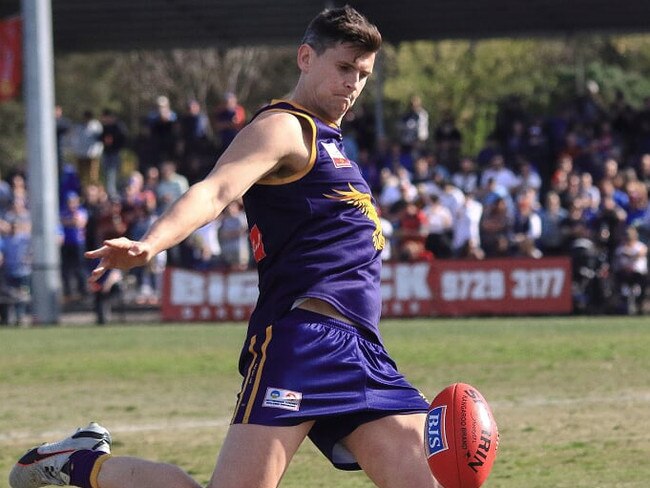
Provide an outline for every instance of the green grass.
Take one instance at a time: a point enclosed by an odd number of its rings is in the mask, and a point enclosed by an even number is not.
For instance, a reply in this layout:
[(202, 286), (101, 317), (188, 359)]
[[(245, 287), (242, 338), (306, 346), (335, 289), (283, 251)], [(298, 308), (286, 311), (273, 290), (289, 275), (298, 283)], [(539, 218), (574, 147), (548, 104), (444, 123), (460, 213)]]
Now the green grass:
[[(646, 487), (650, 476), (650, 338), (650, 321), (646, 318), (597, 317), (528, 318), (385, 321), (382, 326), (386, 346), (408, 378), (430, 398), (450, 383), (462, 380), (479, 388), (492, 406), (501, 434), (500, 453), (485, 488), (588, 487)], [(7, 474), (15, 459), (31, 445), (63, 435), (94, 418), (113, 430), (116, 452), (178, 463), (203, 483), (207, 482), (226, 429), (239, 386), (236, 364), (246, 329), (240, 324), (222, 325), (168, 325), (0, 329), (0, 486), (6, 486)], [(303, 444), (283, 481), (282, 487), (372, 487), (362, 474), (334, 471), (309, 442)]]

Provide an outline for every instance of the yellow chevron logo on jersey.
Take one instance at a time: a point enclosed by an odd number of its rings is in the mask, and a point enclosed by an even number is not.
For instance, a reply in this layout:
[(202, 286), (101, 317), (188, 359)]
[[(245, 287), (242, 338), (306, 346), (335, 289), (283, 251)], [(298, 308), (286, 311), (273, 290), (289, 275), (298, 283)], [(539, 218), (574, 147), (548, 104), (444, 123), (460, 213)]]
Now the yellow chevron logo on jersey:
[(376, 250), (382, 250), (385, 245), (385, 238), (382, 233), (380, 220), (377, 211), (372, 202), (370, 194), (359, 192), (351, 183), (347, 183), (350, 191), (332, 190), (338, 195), (330, 195), (324, 194), (325, 197), (344, 202), (355, 207), (371, 221), (375, 224), (375, 230), (373, 233), (373, 245)]

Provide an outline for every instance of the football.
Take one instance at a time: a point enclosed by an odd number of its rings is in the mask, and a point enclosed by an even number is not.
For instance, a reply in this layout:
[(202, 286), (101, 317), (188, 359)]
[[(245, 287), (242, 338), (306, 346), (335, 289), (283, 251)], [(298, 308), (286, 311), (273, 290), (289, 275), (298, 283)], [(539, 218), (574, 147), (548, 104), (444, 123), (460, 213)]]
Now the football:
[(470, 384), (456, 383), (449, 386), (439, 393), (430, 404), (425, 427), (425, 448), (429, 466), (436, 479), (446, 488), (478, 488), (483, 484), (490, 474), (498, 448), (498, 429), (489, 405), (481, 393)]

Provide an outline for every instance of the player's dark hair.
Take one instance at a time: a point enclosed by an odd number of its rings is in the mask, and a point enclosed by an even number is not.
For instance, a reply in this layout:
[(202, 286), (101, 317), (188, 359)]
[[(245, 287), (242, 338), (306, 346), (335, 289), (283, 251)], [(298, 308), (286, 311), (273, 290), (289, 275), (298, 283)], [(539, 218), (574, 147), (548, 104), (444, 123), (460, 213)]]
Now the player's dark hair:
[(334, 47), (339, 43), (349, 43), (358, 47), (365, 52), (376, 52), (381, 48), (382, 39), (377, 27), (355, 9), (347, 5), (343, 7), (324, 10), (312, 20), (308, 26), (301, 42), (310, 46), (320, 55), (327, 49)]

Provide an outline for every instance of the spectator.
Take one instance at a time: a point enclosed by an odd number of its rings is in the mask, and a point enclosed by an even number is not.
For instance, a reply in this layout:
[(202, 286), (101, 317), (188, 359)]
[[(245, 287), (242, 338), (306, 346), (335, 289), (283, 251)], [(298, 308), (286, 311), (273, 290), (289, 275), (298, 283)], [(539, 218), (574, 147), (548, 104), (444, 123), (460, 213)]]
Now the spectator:
[(156, 109), (149, 114), (148, 119), (150, 141), (150, 146), (148, 149), (151, 153), (149, 156), (154, 164), (170, 159), (176, 159), (180, 140), (180, 132), (177, 113), (172, 110), (168, 97), (164, 96), (159, 96), (156, 100)]
[(584, 195), (582, 190), (581, 181), (581, 176), (577, 173), (570, 173), (568, 176), (566, 185), (564, 190), (559, 193), (563, 208), (569, 208), (572, 203), (577, 200), (580, 200), (583, 207), (586, 207), (585, 202), (583, 199)]
[(489, 164), (493, 157), (497, 155), (502, 153), (497, 137), (493, 134), (490, 134), (487, 138), (484, 145), (480, 150), (476, 158), (476, 162), (479, 169), (485, 169)]
[[(87, 213), (87, 221), (85, 231), (85, 236), (86, 250), (96, 249), (101, 245), (100, 237), (98, 232), (99, 220), (104, 208), (107, 205), (108, 197), (102, 186), (95, 184), (88, 184), (83, 191), (83, 206)], [(88, 268), (91, 269), (88, 261)]]
[(630, 314), (636, 313), (643, 314), (643, 303), (647, 283), (648, 269), (648, 249), (647, 245), (639, 241), (638, 231), (632, 227), (628, 227), (625, 232), (625, 237), (622, 243), (616, 249), (614, 259), (614, 269), (619, 287), (622, 296), (626, 298), (626, 312)]
[(10, 184), (2, 178), (0, 172), (0, 215), (4, 214), (8, 209), (11, 205), (12, 201), (12, 189)]
[(248, 239), (248, 227), (245, 215), (240, 202), (231, 202), (226, 208), (222, 216), (218, 233), (219, 243), (223, 261), (230, 269), (239, 270), (247, 269), (250, 258), (250, 249)]
[(591, 229), (585, 218), (584, 201), (578, 199), (570, 203), (568, 210), (567, 216), (562, 223), (562, 231), (564, 238), (564, 243), (563, 247), (569, 252), (573, 249), (576, 242), (585, 239), (593, 242), (592, 237)]
[(406, 169), (409, 173), (413, 170), (414, 162), (413, 152), (403, 150), (399, 143), (391, 143), (388, 148), (388, 151), (383, 156), (381, 163), (381, 168), (387, 168), (396, 174), (400, 168)]
[(147, 207), (155, 211), (156, 205), (156, 197), (154, 192), (144, 187), (144, 176), (138, 171), (134, 171), (130, 174), (122, 193), (122, 213), (127, 225), (127, 237), (131, 238), (132, 230), (135, 221), (141, 213), (141, 207)]
[(109, 109), (104, 109), (100, 120), (103, 128), (101, 139), (103, 145), (102, 164), (102, 172), (106, 190), (109, 196), (113, 197), (118, 195), (118, 180), (122, 165), (121, 152), (127, 141), (127, 129), (123, 122), (119, 120), (113, 111)]
[(86, 110), (83, 114), (83, 121), (75, 126), (73, 136), (73, 151), (76, 158), (77, 168), (82, 184), (86, 185), (90, 183), (98, 183), (100, 176), (100, 161), (103, 151), (103, 145), (101, 141), (103, 130), (101, 122), (95, 118), (92, 111)]
[(22, 199), (28, 207), (29, 195), (27, 189), (26, 181), (24, 173), (21, 171), (15, 171), (9, 178), (9, 182), (11, 190), (11, 200), (14, 201), (17, 199)]
[(650, 153), (646, 153), (640, 157), (637, 169), (637, 175), (639, 180), (645, 184), (646, 188), (650, 191)]
[(160, 172), (157, 166), (153, 166), (148, 168), (144, 174), (144, 190), (153, 192), (154, 195), (157, 195), (156, 191), (160, 182)]
[(484, 190), (488, 185), (488, 181), (492, 179), (496, 184), (496, 185), (505, 189), (508, 193), (512, 193), (518, 186), (520, 182), (516, 175), (511, 170), (505, 166), (505, 161), (503, 156), (497, 153), (490, 162), (489, 167), (484, 170), (481, 176), (481, 181), (480, 185)]
[(474, 194), (478, 190), (479, 175), (474, 162), (471, 158), (466, 157), (461, 159), (458, 171), (455, 172), (451, 177), (451, 182), (458, 188), (465, 193), (470, 193)]
[(128, 222), (124, 213), (122, 201), (120, 197), (109, 197), (108, 201), (102, 206), (97, 225), (97, 230), (99, 242), (109, 239), (120, 237), (126, 234), (128, 227)]
[(557, 193), (551, 191), (547, 193), (544, 207), (540, 210), (541, 230), (541, 234), (538, 240), (538, 245), (541, 251), (544, 255), (553, 256), (561, 255), (567, 251), (564, 246), (563, 224), (568, 214), (566, 210), (562, 207), (560, 198)]
[(451, 212), (447, 207), (442, 204), (439, 195), (435, 194), (424, 201), (424, 206), (422, 210), (424, 215), (424, 220), (420, 233), (426, 235), (425, 245), (425, 249), (431, 252), (435, 258), (446, 259), (452, 257), (452, 249), (453, 217)]
[(573, 158), (567, 155), (560, 156), (557, 162), (557, 166), (551, 177), (550, 189), (561, 195), (566, 190), (568, 183), (569, 175), (574, 172)]
[(380, 171), (378, 163), (372, 156), (369, 150), (365, 148), (360, 148), (357, 163), (364, 178), (368, 183), (374, 194), (380, 190)]
[(72, 123), (68, 118), (63, 115), (63, 109), (60, 105), (56, 105), (55, 108), (56, 144), (57, 156), (57, 160), (59, 171), (63, 168), (66, 163), (64, 155), (65, 145), (65, 139), (70, 133), (73, 127)]
[(414, 95), (410, 98), (408, 110), (402, 116), (399, 123), (399, 128), (401, 151), (407, 153), (422, 151), (426, 146), (429, 136), (429, 114), (423, 107), (421, 97)]
[(180, 196), (189, 189), (188, 179), (176, 172), (177, 167), (175, 161), (167, 160), (161, 164), (160, 173), (160, 180), (157, 184), (155, 191), (156, 193), (158, 214), (161, 214), (169, 208), (173, 202), (177, 200)]
[(590, 206), (594, 208), (599, 208), (601, 201), (601, 197), (600, 190), (593, 183), (593, 178), (591, 174), (587, 172), (580, 174), (580, 196), (590, 202)]
[(604, 178), (600, 182), (599, 188), (601, 195), (601, 200), (603, 200), (607, 197), (611, 197), (613, 199), (617, 206), (624, 210), (626, 213), (626, 215), (629, 208), (629, 196), (625, 192), (620, 189), (616, 187), (611, 179)]
[(442, 182), (440, 194), (439, 192), (440, 201), (450, 212), (454, 219), (465, 201), (465, 196), (462, 191), (447, 180)]
[(244, 107), (238, 103), (237, 96), (232, 92), (225, 92), (223, 99), (223, 104), (216, 109), (213, 115), (213, 125), (215, 133), (219, 136), (221, 147), (220, 151), (222, 152), (226, 149), (237, 134), (243, 127), (246, 121), (246, 113)]
[(627, 225), (635, 227), (639, 225), (648, 209), (648, 191), (643, 183), (636, 181), (631, 181), (626, 184), (626, 193), (629, 198), (629, 204), (626, 222)]
[[(27, 222), (31, 223), (31, 215), (27, 205), (27, 201), (25, 196), (21, 197), (16, 197), (13, 201), (11, 206), (4, 215), (4, 220), (9, 224), (16, 221), (21, 222)], [(12, 228), (6, 227), (5, 230), (9, 233), (13, 232)], [(28, 230), (31, 232), (31, 225)]]
[(426, 216), (424, 212), (415, 201), (411, 201), (401, 200), (396, 206), (394, 210), (397, 220), (397, 224), (395, 232), (399, 255), (400, 260), (407, 261), (412, 261), (421, 259), (425, 252)]
[(518, 184), (516, 187), (517, 192), (523, 191), (527, 189), (533, 189), (536, 193), (540, 192), (542, 185), (542, 181), (541, 177), (531, 162), (525, 159), (520, 159), (518, 163), (518, 171), (516, 175), (518, 179)]
[(467, 192), (463, 203), (454, 219), (452, 246), (453, 256), (457, 258), (476, 259), (483, 259), (485, 254), (481, 247), (480, 234), (480, 224), (483, 211), (483, 207), (481, 203), (476, 200), (471, 192)]
[(411, 182), (416, 186), (423, 184), (428, 184), (433, 182), (434, 177), (432, 169), (429, 164), (428, 158), (424, 155), (420, 155), (415, 159), (412, 176), (410, 178)]
[[(159, 303), (160, 293), (162, 289), (162, 275), (166, 266), (167, 260), (167, 252), (163, 251), (154, 257), (154, 259), (147, 265), (143, 267), (133, 268), (131, 271), (136, 279), (136, 284), (138, 291), (135, 300), (137, 304), (145, 304), (156, 305)], [(142, 193), (145, 195), (141, 205), (134, 206), (134, 212), (129, 231), (129, 238), (136, 240), (141, 240), (147, 230), (153, 223), (157, 217), (156, 212), (156, 205), (155, 198), (150, 190), (144, 189)], [(137, 186), (136, 182), (133, 186)]]
[(4, 250), (4, 268), (7, 285), (10, 293), (9, 314), (18, 325), (24, 325), (27, 317), (27, 308), (30, 298), (31, 281), (33, 257), (31, 227), (31, 221), (28, 215), (16, 216), (10, 221), (11, 229), (10, 233), (4, 240), (3, 246)]
[(619, 206), (616, 203), (612, 196), (608, 195), (603, 198), (600, 208), (591, 225), (594, 231), (594, 239), (597, 244), (605, 249), (607, 253), (609, 263), (612, 263), (615, 250), (622, 238), (627, 217), (627, 213)]
[(486, 257), (504, 257), (509, 255), (510, 236), (512, 231), (512, 221), (508, 214), (508, 208), (505, 199), (498, 197), (492, 203), (485, 206), (480, 225), (480, 238), (482, 247)]
[(550, 179), (550, 171), (553, 168), (547, 162), (551, 160), (550, 153), (550, 147), (543, 121), (538, 117), (527, 127), (527, 139), (525, 145), (525, 151), (524, 153), (525, 159), (531, 162), (532, 166), (542, 173), (541, 175), (542, 181), (546, 180), (547, 184)]
[(209, 118), (203, 110), (199, 102), (194, 99), (188, 101), (187, 111), (181, 116), (180, 123), (182, 152), (180, 173), (187, 177), (191, 184), (203, 178), (209, 169), (212, 154), (211, 131)]
[(155, 116), (150, 113), (150, 117), (142, 117), (139, 121), (137, 134), (132, 143), (133, 147), (138, 163), (137, 168), (141, 173), (145, 174), (149, 168), (154, 167), (160, 162), (160, 153), (157, 142), (153, 140), (152, 131), (152, 122), (151, 117)]
[(458, 171), (459, 156), (462, 143), (462, 136), (460, 130), (456, 127), (454, 118), (451, 111), (445, 111), (442, 115), (441, 120), (435, 130), (434, 138), (436, 147), (436, 155), (439, 162), (449, 170), (453, 172)]
[(515, 166), (520, 158), (524, 157), (526, 148), (528, 134), (527, 133), (526, 126), (522, 120), (515, 120), (509, 130), (509, 131), (504, 149), (504, 157), (507, 165), (513, 167)]
[(221, 255), (221, 249), (218, 235), (220, 222), (212, 221), (195, 231), (186, 241), (189, 252), (189, 266), (195, 269), (202, 270), (208, 270), (217, 266)]
[[(61, 248), (61, 264), (64, 300), (68, 302), (84, 297), (87, 293), (86, 282), (86, 264), (83, 254), (86, 249), (86, 227), (88, 220), (88, 213), (81, 203), (78, 193), (71, 192), (66, 195), (66, 205), (60, 214), (63, 231), (63, 242)], [(73, 280), (76, 281), (76, 288), (73, 292)]]
[(109, 269), (98, 281), (93, 283), (91, 287), (94, 297), (94, 308), (96, 316), (96, 324), (103, 325), (111, 321), (113, 308), (121, 293), (121, 285), (123, 278), (123, 274), (121, 270), (115, 269)]
[(511, 240), (514, 255), (535, 258), (542, 258), (542, 253), (536, 246), (536, 241), (540, 238), (542, 233), (541, 220), (539, 216), (534, 210), (534, 199), (531, 192), (523, 192), (518, 195), (516, 208), (513, 225), (513, 230)]

